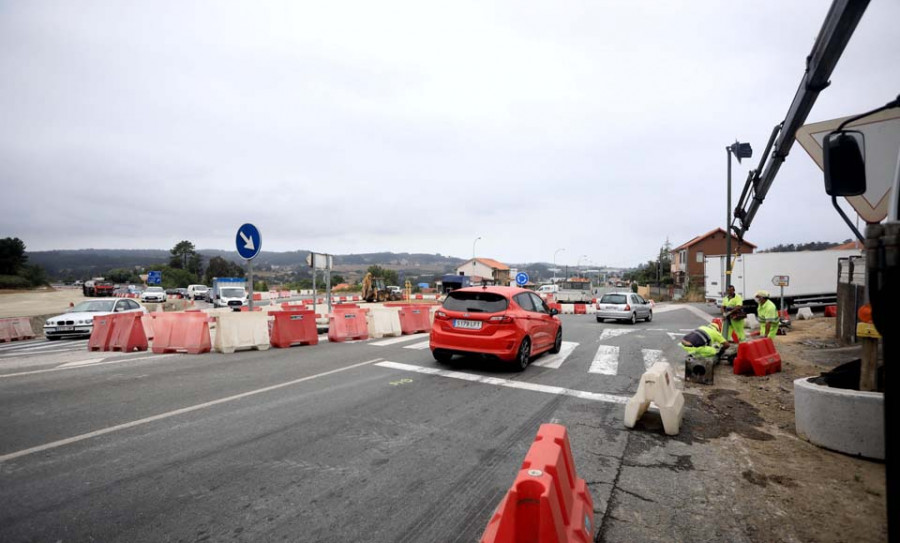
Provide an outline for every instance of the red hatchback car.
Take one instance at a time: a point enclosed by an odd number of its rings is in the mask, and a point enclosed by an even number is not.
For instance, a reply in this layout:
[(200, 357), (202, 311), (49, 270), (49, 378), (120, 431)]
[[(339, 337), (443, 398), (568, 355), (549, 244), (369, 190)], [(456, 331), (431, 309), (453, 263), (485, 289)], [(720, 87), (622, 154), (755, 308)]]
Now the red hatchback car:
[(549, 308), (539, 296), (530, 290), (512, 287), (485, 286), (464, 288), (450, 292), (444, 302), (442, 308), (436, 311), (429, 344), (434, 357), (438, 362), (447, 362), (456, 354), (477, 354), (515, 363), (518, 370), (523, 371), (533, 357), (543, 352), (559, 353), (562, 341), (562, 329), (560, 321), (556, 318), (557, 310)]

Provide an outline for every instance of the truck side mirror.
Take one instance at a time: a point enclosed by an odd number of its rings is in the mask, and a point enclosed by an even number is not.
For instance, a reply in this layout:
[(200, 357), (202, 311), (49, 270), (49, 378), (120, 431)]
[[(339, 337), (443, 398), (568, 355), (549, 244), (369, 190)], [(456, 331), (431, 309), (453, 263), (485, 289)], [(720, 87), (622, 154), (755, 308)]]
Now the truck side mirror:
[(828, 134), (823, 141), (825, 189), (828, 196), (856, 196), (864, 194), (866, 190), (865, 163), (865, 139), (861, 131), (836, 131)]

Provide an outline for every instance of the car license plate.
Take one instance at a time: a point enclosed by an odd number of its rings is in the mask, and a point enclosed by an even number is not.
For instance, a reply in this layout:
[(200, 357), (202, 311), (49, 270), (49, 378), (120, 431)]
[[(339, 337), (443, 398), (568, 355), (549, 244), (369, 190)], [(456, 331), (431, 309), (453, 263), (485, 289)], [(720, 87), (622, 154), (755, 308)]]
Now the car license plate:
[(471, 320), (455, 319), (453, 324), (455, 328), (460, 328), (477, 330), (482, 328), (482, 321)]
[(74, 331), (74, 326), (59, 326), (58, 328), (57, 326), (57, 331), (64, 332), (70, 331)]

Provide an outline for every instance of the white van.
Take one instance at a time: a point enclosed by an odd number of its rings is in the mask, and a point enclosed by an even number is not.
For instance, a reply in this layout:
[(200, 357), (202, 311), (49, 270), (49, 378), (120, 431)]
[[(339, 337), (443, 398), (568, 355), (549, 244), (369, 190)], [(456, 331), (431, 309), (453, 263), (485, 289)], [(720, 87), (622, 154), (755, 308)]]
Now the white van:
[(555, 284), (546, 284), (548, 285), (543, 285), (536, 291), (539, 293), (552, 293), (554, 294), (559, 292), (559, 285)]
[(187, 289), (188, 297), (192, 300), (208, 300), (208, 293), (209, 289), (206, 285), (198, 284), (189, 285)]

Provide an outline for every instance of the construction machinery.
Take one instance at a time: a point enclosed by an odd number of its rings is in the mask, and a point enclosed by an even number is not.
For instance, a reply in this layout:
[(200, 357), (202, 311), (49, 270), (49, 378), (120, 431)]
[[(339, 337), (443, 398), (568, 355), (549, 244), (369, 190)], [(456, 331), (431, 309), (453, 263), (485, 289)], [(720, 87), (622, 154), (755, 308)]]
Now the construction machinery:
[(385, 286), (384, 279), (373, 277), (371, 273), (366, 273), (362, 283), (362, 297), (365, 302), (380, 302), (401, 300), (403, 296), (402, 291), (398, 288), (392, 288)]

